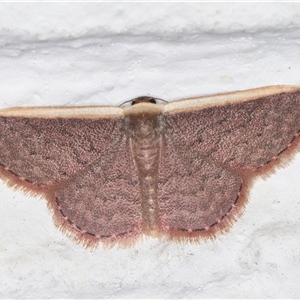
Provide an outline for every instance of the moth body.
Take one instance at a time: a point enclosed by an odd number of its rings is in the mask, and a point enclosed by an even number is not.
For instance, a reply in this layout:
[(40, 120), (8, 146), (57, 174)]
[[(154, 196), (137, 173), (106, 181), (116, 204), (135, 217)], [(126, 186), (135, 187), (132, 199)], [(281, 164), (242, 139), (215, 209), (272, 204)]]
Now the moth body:
[(124, 108), (108, 106), (82, 107), (47, 107), (9, 108), (0, 110), (0, 176), (8, 185), (47, 199), (56, 225), (85, 246), (97, 246), (100, 241), (108, 245), (131, 245), (143, 234), (177, 240), (194, 242), (206, 237), (213, 238), (219, 233), (229, 230), (234, 222), (243, 212), (251, 186), (258, 176), (265, 177), (273, 173), (279, 167), (285, 166), (300, 149), (300, 86), (271, 86), (244, 91), (182, 100), (160, 105), (152, 97), (140, 97), (132, 100), (132, 106)]
[(150, 97), (149, 102), (137, 102), (132, 108), (128, 110), (126, 114), (128, 130), (124, 130), (128, 133), (128, 139), (137, 171), (139, 180), (141, 193), (143, 224), (144, 232), (149, 235), (156, 236), (159, 230), (158, 205), (157, 197), (158, 177), (158, 173), (160, 157), (161, 143), (161, 132), (163, 129), (163, 120), (162, 111), (159, 106), (152, 103)]

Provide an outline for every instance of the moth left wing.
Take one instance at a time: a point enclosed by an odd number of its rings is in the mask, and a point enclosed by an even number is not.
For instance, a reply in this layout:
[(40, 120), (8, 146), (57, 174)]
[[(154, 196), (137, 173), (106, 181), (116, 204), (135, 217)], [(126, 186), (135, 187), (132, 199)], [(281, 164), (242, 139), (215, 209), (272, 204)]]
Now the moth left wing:
[(122, 109), (113, 107), (73, 107), (71, 108), (21, 108), (4, 110), (0, 111), (0, 176), (11, 185), (42, 194), (48, 201), (48, 206), (51, 208), (56, 225), (71, 235), (79, 242), (87, 246), (96, 246), (100, 240), (109, 246), (118, 243), (123, 245), (134, 242), (142, 232), (141, 199), (137, 173), (124, 127), (125, 119)]
[(124, 121), (122, 109), (113, 107), (89, 107), (53, 108), (17, 108), (0, 110), (0, 176), (8, 181), (11, 185), (23, 187), (29, 190), (43, 191), (60, 184), (69, 179), (101, 156), (115, 143), (120, 139)]
[(143, 229), (143, 220), (141, 210), (142, 203), (141, 198), (139, 181), (128, 138), (123, 134), (118, 138), (118, 142), (111, 146), (105, 155), (101, 156), (89, 166), (56, 189), (47, 193), (47, 198), (54, 213), (54, 217), (57, 225), (71, 234), (78, 241), (87, 246), (95, 246), (101, 241), (107, 246), (111, 246), (117, 243), (123, 246), (132, 244), (141, 236)]

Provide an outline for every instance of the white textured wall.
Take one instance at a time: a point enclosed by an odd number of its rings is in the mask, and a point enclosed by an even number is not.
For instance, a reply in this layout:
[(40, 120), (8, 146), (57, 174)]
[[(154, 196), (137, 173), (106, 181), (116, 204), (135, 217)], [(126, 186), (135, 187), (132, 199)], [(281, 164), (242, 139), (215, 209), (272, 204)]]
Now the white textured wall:
[[(300, 84), (300, 4), (294, 3), (87, 3), (0, 3), (0, 107), (18, 106), (116, 104), (140, 95), (151, 95), (170, 100), (277, 84)], [(86, 250), (72, 241), (55, 228), (44, 201), (10, 190), (3, 184), (0, 189), (0, 298), (130, 298), (137, 297), (202, 298), (206, 297), (255, 298), (300, 298), (300, 249), (299, 245), (300, 225), (300, 154), (290, 164), (266, 180), (257, 181), (252, 190), (249, 203), (243, 216), (228, 233), (212, 241), (202, 242), (196, 245), (171, 243), (150, 238), (130, 249)]]

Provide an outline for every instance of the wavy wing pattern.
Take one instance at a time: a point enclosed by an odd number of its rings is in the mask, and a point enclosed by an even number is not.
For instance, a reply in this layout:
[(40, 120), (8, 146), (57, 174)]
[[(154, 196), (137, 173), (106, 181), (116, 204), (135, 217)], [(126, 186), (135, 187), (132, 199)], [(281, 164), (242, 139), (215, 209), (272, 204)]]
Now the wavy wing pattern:
[[(201, 237), (212, 236), (221, 231), (230, 228), (233, 220), (241, 213), (247, 198), (247, 194), (255, 176), (272, 173), (276, 167), (284, 165), (300, 147), (300, 89), (291, 87), (270, 87), (214, 97), (217, 101), (212, 105), (211, 97), (187, 100), (151, 110), (152, 97), (137, 98), (138, 108), (124, 109), (108, 107), (89, 108), (49, 109), (39, 108), (33, 115), (30, 109), (12, 109), (8, 111), (0, 111), (0, 175), (10, 185), (46, 197), (57, 225), (87, 246), (95, 246), (100, 240), (110, 245), (117, 243), (132, 244), (143, 232), (149, 215), (154, 216), (158, 223), (153, 234), (178, 239), (197, 240)], [(139, 150), (134, 153), (131, 140), (135, 136), (135, 147)], [(159, 158), (159, 172), (153, 167), (156, 163)], [(143, 141), (139, 144), (136, 138), (143, 135)], [(153, 122), (158, 127), (150, 129)], [(152, 153), (161, 153), (156, 158)], [(146, 173), (149, 178), (140, 178)]]

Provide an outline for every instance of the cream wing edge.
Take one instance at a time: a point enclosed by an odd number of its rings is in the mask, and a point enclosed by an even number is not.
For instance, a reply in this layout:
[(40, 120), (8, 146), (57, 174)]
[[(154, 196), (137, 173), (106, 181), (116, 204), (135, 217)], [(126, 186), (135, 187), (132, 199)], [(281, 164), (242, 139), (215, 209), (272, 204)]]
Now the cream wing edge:
[(269, 86), (252, 89), (233, 92), (226, 93), (200, 97), (184, 99), (176, 101), (171, 102), (163, 106), (163, 112), (168, 114), (169, 113), (185, 111), (199, 110), (205, 108), (215, 106), (223, 106), (228, 104), (232, 104), (240, 102), (255, 100), (259, 98), (270, 96), (282, 93), (292, 92), (300, 90), (300, 86), (279, 85), (275, 86)]
[(85, 106), (79, 107), (22, 107), (8, 108), (0, 110), (0, 116), (5, 117), (26, 117), (31, 118), (35, 117), (40, 118), (83, 118), (90, 119), (111, 118), (124, 117), (124, 113), (122, 108), (118, 107), (110, 106)]
[(194, 98), (189, 98), (175, 101), (162, 105), (155, 105), (147, 103), (143, 103), (126, 108), (110, 106), (93, 106), (57, 107), (19, 107), (0, 109), (0, 117), (26, 117), (31, 118), (35, 117), (40, 118), (83, 118), (90, 119), (113, 118), (121, 118), (129, 113), (139, 113), (146, 112), (150, 110), (160, 110), (164, 113), (171, 113), (176, 112), (197, 110), (213, 106), (221, 106), (234, 103), (248, 101), (272, 95), (300, 90), (300, 86), (277, 85), (279, 86), (270, 86), (234, 92)]

